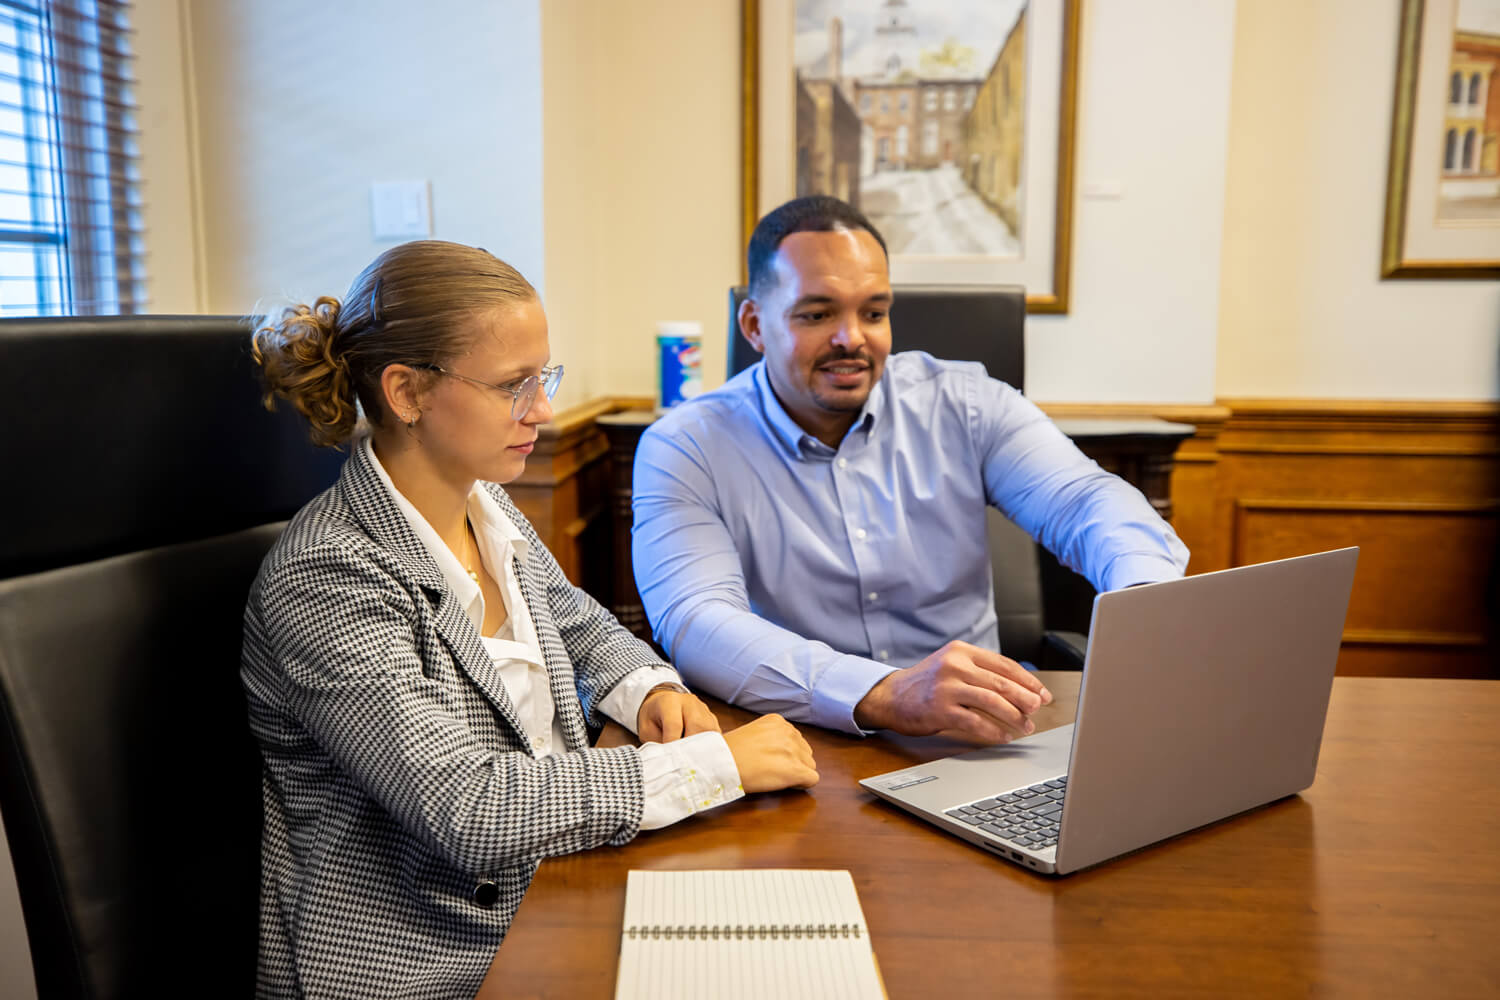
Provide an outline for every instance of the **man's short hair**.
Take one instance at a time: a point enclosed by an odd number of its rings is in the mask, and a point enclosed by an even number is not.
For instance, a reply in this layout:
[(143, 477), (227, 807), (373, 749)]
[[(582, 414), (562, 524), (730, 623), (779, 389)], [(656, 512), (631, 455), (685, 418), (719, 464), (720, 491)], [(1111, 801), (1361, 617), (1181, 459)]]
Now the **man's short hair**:
[(749, 241), (747, 253), (747, 269), (749, 292), (752, 297), (763, 294), (772, 286), (774, 279), (772, 261), (782, 242), (790, 235), (800, 232), (828, 232), (862, 230), (870, 233), (889, 257), (884, 239), (870, 221), (856, 208), (840, 199), (824, 195), (813, 195), (793, 199), (772, 210), (758, 222)]

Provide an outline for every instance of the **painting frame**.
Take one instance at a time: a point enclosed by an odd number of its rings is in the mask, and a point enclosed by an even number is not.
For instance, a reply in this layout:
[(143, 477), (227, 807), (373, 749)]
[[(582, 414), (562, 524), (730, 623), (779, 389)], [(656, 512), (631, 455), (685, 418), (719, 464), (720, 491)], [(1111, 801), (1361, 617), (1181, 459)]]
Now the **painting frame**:
[[(1424, 24), (1431, 25), (1434, 19), (1428, 18), (1428, 0), (1402, 0), (1399, 34), (1380, 270), (1380, 279), (1492, 279), (1500, 276), (1500, 255), (1493, 254), (1468, 257), (1450, 254), (1418, 255), (1412, 247), (1412, 215), (1417, 198), (1436, 200), (1437, 191), (1415, 175), (1413, 156), (1419, 147), (1414, 137), (1422, 125), (1423, 109), (1419, 102), (1419, 85), (1428, 69), (1424, 65)], [(1431, 151), (1436, 162), (1437, 149)]]
[[(1061, 6), (1061, 50), (1058, 55), (1057, 107), (1054, 196), (1045, 220), (1050, 224), (1050, 287), (1044, 290), (1027, 287), (1027, 312), (1035, 314), (1067, 314), (1070, 300), (1077, 144), (1078, 89), (1081, 25), (1083, 0), (1056, 0)], [(763, 27), (763, 0), (742, 0), (741, 7), (741, 142), (742, 150), (741, 205), (742, 212), (741, 249), (745, 246), (761, 213), (776, 202), (761, 205), (762, 165), (768, 155), (790, 157), (789, 149), (771, 149), (760, 121), (767, 101), (763, 95), (762, 63), (766, 45), (790, 46), (790, 38), (769, 39)], [(973, 278), (956, 278), (951, 283), (973, 283)]]

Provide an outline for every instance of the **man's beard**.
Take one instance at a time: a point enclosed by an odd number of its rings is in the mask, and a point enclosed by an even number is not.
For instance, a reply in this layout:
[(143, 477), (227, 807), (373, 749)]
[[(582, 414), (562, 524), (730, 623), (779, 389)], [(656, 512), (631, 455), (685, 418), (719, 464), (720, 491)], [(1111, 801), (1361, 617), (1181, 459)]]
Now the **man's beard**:
[[(831, 412), (857, 412), (863, 407), (873, 386), (873, 379), (862, 391), (850, 389), (834, 389), (830, 391), (820, 386), (813, 389), (813, 398), (820, 407)], [(868, 373), (873, 374), (875, 370), (874, 360), (866, 350), (850, 351), (839, 349), (825, 354), (816, 359), (812, 367), (814, 372), (820, 371), (824, 366), (842, 361), (857, 361), (866, 365)]]

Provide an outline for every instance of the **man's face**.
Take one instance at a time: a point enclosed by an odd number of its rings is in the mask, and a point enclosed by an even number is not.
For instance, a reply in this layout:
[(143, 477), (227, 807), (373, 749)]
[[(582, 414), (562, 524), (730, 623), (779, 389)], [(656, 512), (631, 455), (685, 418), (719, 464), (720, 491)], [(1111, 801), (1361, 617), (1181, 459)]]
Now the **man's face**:
[(809, 433), (826, 438), (822, 431), (842, 436), (880, 378), (890, 347), (889, 309), (893, 300), (885, 254), (873, 236), (864, 230), (793, 233), (781, 243), (772, 262), (773, 285), (758, 298), (747, 299), (738, 315), (743, 333), (764, 356), (771, 385), (790, 416)]

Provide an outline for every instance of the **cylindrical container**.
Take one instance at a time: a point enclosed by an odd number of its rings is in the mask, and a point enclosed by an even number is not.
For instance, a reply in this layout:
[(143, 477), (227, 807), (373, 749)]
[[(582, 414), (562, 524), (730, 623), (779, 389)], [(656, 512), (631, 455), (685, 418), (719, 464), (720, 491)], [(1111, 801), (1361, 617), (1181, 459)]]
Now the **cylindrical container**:
[(663, 321), (657, 323), (657, 409), (666, 409), (700, 394), (702, 390), (701, 358), (702, 354), (701, 324), (693, 321)]

